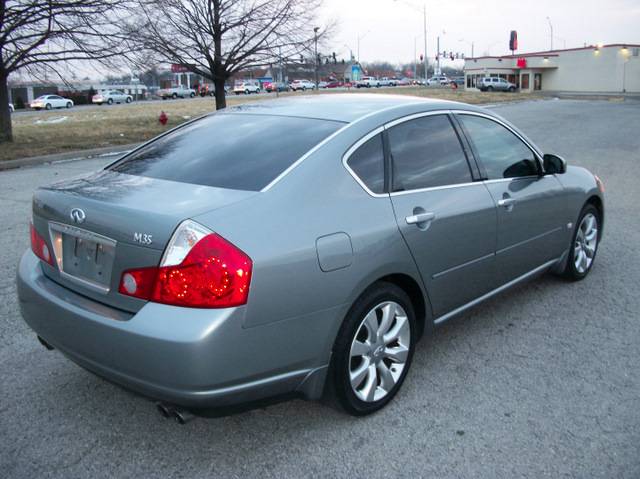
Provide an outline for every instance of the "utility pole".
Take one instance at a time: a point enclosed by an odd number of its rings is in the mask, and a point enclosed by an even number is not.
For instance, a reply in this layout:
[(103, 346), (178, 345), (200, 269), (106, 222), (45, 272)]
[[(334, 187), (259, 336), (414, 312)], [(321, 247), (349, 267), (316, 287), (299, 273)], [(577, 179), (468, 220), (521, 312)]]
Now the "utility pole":
[(552, 24), (549, 16), (546, 17), (546, 18), (549, 24), (550, 30), (550, 49), (552, 52), (553, 48), (553, 26)]
[(317, 47), (318, 35), (319, 27), (315, 27), (314, 30), (314, 47), (315, 53), (314, 57), (315, 65), (315, 90), (318, 91), (319, 80), (318, 77), (318, 52)]
[(415, 81), (417, 78), (417, 65), (418, 61), (417, 52), (417, 38), (419, 37), (414, 37), (414, 57), (413, 61), (414, 79)]
[(426, 8), (426, 2), (423, 5), (423, 25), (424, 33), (424, 58), (425, 78), (425, 82), (424, 84), (426, 88), (426, 80), (428, 77), (428, 64), (427, 41), (427, 31)]
[[(423, 23), (424, 45), (424, 58), (425, 80), (425, 87), (426, 85), (426, 81), (428, 74), (428, 65), (427, 42), (427, 26), (426, 7), (426, 3), (423, 3), (423, 8), (421, 9), (423, 14)], [(402, 2), (415, 10), (419, 11), (420, 10), (418, 6), (406, 0)], [(394, 2), (399, 0), (393, 0)]]
[(437, 72), (434, 72), (434, 74), (440, 75), (441, 72), (440, 67), (440, 38), (438, 34), (437, 39)]

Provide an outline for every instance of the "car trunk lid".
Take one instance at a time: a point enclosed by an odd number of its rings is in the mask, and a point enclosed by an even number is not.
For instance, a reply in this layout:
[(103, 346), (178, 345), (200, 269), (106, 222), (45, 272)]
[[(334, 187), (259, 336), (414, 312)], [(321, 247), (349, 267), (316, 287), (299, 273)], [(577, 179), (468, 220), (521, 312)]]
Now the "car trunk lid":
[(119, 281), (123, 271), (132, 268), (157, 265), (174, 230), (184, 219), (235, 203), (256, 194), (252, 191), (233, 190), (130, 175), (105, 170), (94, 174), (59, 183), (36, 190), (33, 201), (33, 220), (35, 229), (48, 242), (54, 254), (54, 267), (42, 264), (47, 276), (70, 289), (109, 305), (136, 312), (145, 302), (118, 293)]

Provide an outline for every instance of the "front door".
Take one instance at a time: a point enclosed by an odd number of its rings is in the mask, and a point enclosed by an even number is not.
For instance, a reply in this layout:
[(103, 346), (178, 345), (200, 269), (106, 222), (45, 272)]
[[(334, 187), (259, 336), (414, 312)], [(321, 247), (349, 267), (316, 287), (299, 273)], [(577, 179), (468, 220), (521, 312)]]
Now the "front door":
[(561, 255), (567, 246), (564, 228), (567, 227), (564, 216), (566, 210), (564, 189), (554, 175), (542, 175), (541, 164), (533, 150), (519, 137), (504, 125), (486, 117), (460, 114), (459, 118), (470, 141), (474, 152), (484, 170), (485, 183), (497, 206), (498, 230), (496, 253), (496, 287), (506, 283)]
[(468, 161), (458, 136), (447, 114), (435, 114), (407, 120), (387, 129), (391, 164), (391, 198), (398, 225), (419, 269), (432, 305), (435, 318), (441, 316), (487, 292), (492, 279), (496, 238), (496, 210), (494, 202), (483, 182), (472, 180)]

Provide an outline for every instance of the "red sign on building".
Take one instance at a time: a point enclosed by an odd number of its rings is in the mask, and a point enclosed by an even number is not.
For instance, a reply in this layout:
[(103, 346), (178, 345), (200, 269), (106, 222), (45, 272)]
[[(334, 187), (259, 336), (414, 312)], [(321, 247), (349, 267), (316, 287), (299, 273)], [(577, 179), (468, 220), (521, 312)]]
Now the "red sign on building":
[(176, 64), (171, 64), (171, 72), (174, 73), (184, 73), (188, 71), (188, 70), (184, 65)]
[(522, 69), (527, 68), (527, 62), (526, 58), (518, 58), (517, 60), (516, 67)]

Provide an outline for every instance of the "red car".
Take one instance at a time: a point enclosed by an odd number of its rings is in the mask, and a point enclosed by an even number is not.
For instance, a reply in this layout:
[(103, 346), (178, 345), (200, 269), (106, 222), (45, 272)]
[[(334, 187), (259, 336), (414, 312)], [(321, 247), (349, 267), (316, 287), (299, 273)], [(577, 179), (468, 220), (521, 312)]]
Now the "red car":
[(330, 81), (326, 83), (326, 88), (335, 88), (344, 86), (343, 82), (337, 81)]

